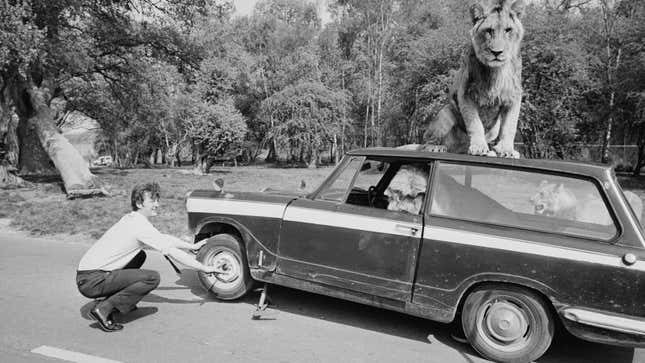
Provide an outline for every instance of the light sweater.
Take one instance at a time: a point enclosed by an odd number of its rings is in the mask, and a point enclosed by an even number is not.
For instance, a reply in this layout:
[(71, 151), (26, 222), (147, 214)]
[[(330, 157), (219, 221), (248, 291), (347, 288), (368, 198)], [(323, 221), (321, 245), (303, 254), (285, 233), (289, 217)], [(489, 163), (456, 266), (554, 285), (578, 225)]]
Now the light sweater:
[(105, 233), (83, 256), (78, 267), (78, 271), (95, 270), (101, 270), (110, 271), (122, 268), (143, 249), (151, 249), (159, 251), (165, 255), (167, 250), (174, 245), (172, 241), (177, 238), (173, 236), (161, 233), (153, 226), (145, 216), (135, 211), (125, 215), (115, 224), (109, 229)]

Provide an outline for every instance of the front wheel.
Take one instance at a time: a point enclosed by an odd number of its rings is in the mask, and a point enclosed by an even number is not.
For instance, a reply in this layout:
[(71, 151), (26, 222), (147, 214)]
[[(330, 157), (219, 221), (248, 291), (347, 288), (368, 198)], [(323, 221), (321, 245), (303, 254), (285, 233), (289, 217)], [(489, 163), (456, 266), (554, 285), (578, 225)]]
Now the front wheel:
[(241, 242), (233, 236), (228, 234), (219, 234), (209, 238), (208, 242), (200, 249), (197, 255), (197, 259), (202, 263), (206, 265), (218, 267), (226, 272), (217, 276), (200, 272), (198, 274), (201, 284), (217, 298), (223, 300), (233, 300), (241, 297), (247, 293), (252, 287), (253, 281), (250, 275), (246, 257), (243, 252)]
[(485, 357), (498, 362), (530, 362), (539, 358), (550, 346), (554, 332), (554, 325), (548, 307), (538, 295), (531, 291), (513, 286), (499, 286), (492, 288), (481, 288), (471, 292), (466, 299), (462, 313), (462, 325), (465, 334), (472, 347)]

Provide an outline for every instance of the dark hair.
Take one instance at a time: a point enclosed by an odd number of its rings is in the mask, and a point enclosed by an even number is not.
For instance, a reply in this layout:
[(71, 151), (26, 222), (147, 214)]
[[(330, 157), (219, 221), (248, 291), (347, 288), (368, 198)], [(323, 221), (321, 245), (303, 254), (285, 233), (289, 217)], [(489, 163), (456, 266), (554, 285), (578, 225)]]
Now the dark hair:
[(159, 199), (160, 195), (160, 187), (158, 183), (152, 182), (153, 183), (142, 184), (136, 185), (133, 189), (131, 195), (131, 204), (133, 211), (137, 211), (139, 208), (136, 203), (143, 203), (144, 199), (145, 193), (149, 193), (152, 200)]

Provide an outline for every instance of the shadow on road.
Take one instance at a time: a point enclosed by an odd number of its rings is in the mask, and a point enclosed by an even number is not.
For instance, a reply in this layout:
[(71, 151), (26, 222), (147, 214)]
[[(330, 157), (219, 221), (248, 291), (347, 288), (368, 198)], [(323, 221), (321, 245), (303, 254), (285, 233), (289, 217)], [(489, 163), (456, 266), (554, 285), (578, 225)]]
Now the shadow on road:
[[(219, 303), (244, 303), (253, 304), (257, 303), (258, 297), (254, 294), (248, 294), (240, 299), (233, 301), (226, 301), (218, 300), (211, 295), (200, 283), (196, 271), (192, 270), (182, 270), (182, 272), (175, 284), (182, 286), (185, 288), (189, 289), (192, 294), (208, 301), (215, 301)], [(161, 287), (156, 290), (166, 290), (179, 289), (178, 287)]]
[[(127, 314), (123, 314), (117, 313), (115, 316), (115, 321), (122, 324), (126, 324), (152, 314), (156, 313), (159, 309), (156, 307), (141, 307)], [(81, 315), (84, 319), (93, 321), (94, 320), (90, 315), (90, 311), (97, 305), (98, 301), (94, 300), (87, 303), (81, 307), (80, 312)], [(96, 322), (90, 325), (91, 327), (99, 329), (99, 325)]]
[[(465, 362), (479, 362), (481, 358), (473, 359), (479, 355), (470, 345), (453, 340), (450, 335), (453, 330), (451, 324), (443, 324), (412, 316), (330, 297), (274, 285), (270, 285), (269, 294), (272, 303), (269, 307), (269, 319), (258, 319), (269, 325), (271, 320), (279, 320), (279, 312), (295, 314), (324, 320), (390, 335), (431, 344), (438, 342), (450, 347), (461, 354)], [(592, 343), (581, 340), (564, 331), (558, 331), (550, 348), (536, 363), (645, 363), (645, 355), (641, 352), (636, 353), (633, 348), (618, 347)], [(249, 305), (249, 320), (259, 299), (259, 293), (253, 292), (239, 300), (229, 302), (216, 300), (201, 286), (196, 272), (185, 270), (175, 283), (184, 287), (163, 287), (159, 290), (168, 290), (188, 288), (194, 295), (206, 300), (222, 303), (236, 303)], [(163, 302), (172, 302), (173, 299), (168, 299)], [(184, 299), (177, 303), (187, 303)]]
[(538, 362), (541, 363), (586, 363), (590, 362), (635, 363), (639, 363), (644, 362), (645, 356), (636, 357), (634, 348), (620, 347), (593, 343), (581, 340), (564, 331), (558, 331), (550, 348)]
[(123, 324), (126, 324), (152, 314), (156, 313), (159, 309), (156, 307), (141, 307), (127, 314), (117, 314), (115, 318), (116, 322)]

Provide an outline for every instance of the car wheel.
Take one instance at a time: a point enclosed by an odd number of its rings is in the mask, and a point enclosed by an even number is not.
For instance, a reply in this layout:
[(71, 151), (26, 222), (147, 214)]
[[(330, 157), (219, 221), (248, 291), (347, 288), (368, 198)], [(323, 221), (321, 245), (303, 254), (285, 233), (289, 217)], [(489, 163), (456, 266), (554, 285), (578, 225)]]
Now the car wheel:
[(512, 286), (478, 289), (469, 294), (465, 301), (462, 313), (462, 324), (464, 332), (470, 344), (483, 356), (494, 361), (503, 362), (531, 362), (540, 357), (550, 346), (554, 332), (554, 324), (548, 307), (538, 295), (528, 290)]
[(226, 273), (217, 275), (198, 272), (199, 279), (203, 286), (217, 298), (223, 300), (234, 300), (246, 294), (252, 287), (253, 281), (250, 275), (246, 257), (243, 252), (241, 242), (233, 236), (228, 234), (219, 234), (209, 238), (208, 242), (200, 249), (197, 255), (197, 259), (205, 265), (220, 267)]

